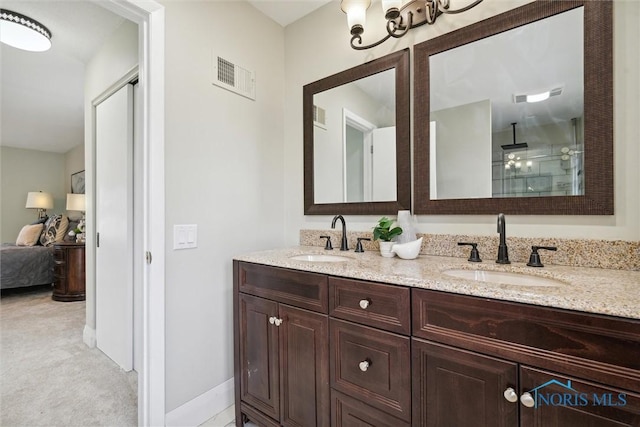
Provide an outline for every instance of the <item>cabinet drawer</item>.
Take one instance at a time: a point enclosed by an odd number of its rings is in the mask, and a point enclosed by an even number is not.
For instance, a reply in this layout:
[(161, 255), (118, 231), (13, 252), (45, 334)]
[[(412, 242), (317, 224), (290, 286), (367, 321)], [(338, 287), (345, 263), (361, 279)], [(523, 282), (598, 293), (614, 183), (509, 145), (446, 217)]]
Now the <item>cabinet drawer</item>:
[(329, 278), (329, 305), (330, 315), (336, 317), (391, 331), (409, 335), (411, 326), (410, 321), (410, 288), (338, 278)]
[(330, 379), (332, 388), (358, 399), (374, 407), (405, 421), (410, 421), (411, 393), (410, 358), (410, 341), (407, 337), (335, 319), (330, 319), (330, 372)]
[(297, 271), (280, 268), (241, 262), (239, 266), (239, 291), (245, 293), (263, 297), (277, 301), (290, 304), (294, 306), (324, 313), (328, 313), (328, 295), (327, 276), (320, 274)]
[(412, 319), (413, 335), (419, 337), (531, 364), (580, 376), (587, 375), (595, 380), (638, 392), (640, 387), (640, 321), (525, 304), (493, 300), (414, 288), (412, 298)]
[(402, 421), (370, 406), (350, 397), (336, 391), (332, 389), (331, 396), (332, 401), (331, 405), (332, 419), (331, 426), (336, 427), (408, 427), (411, 425)]

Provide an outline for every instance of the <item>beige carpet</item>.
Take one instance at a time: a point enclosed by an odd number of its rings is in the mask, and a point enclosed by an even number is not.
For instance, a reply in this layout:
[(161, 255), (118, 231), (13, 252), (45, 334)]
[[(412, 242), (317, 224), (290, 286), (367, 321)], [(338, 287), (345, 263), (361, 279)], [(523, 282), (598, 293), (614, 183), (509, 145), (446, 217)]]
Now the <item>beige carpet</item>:
[(4, 294), (0, 301), (0, 427), (37, 426), (137, 426), (137, 376), (135, 372), (126, 373), (99, 350), (89, 348), (82, 342), (82, 333), (85, 322), (85, 302), (56, 302), (51, 300), (51, 289), (40, 290), (16, 294)]

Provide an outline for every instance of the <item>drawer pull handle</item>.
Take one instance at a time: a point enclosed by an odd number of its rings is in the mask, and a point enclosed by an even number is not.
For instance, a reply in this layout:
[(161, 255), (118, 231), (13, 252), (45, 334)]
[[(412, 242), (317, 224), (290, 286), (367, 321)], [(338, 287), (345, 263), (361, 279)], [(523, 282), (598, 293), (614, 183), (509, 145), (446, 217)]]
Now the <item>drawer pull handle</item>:
[(526, 407), (531, 408), (535, 406), (535, 401), (531, 394), (529, 392), (525, 392), (520, 396), (520, 400), (522, 404)]
[(503, 394), (505, 399), (509, 402), (514, 403), (518, 401), (518, 396), (514, 389), (510, 387), (505, 390)]
[(273, 325), (274, 323), (275, 325), (276, 317), (272, 316), (270, 317), (269, 318), (269, 323)]
[(359, 304), (362, 309), (367, 309), (370, 304), (371, 303), (369, 299), (364, 299), (360, 300)]
[(365, 360), (359, 363), (359, 367), (361, 371), (366, 372), (370, 366), (370, 362), (369, 360)]
[(276, 326), (280, 326), (283, 322), (283, 320), (279, 318), (276, 318), (274, 322)]

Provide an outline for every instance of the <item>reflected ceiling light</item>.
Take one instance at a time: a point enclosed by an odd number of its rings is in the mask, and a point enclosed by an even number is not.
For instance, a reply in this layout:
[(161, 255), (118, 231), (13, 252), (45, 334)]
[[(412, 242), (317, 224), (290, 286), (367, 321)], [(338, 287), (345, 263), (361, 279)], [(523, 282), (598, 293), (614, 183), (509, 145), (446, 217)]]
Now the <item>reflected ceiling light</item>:
[(35, 20), (19, 13), (0, 8), (0, 41), (6, 44), (23, 50), (39, 52), (48, 50), (51, 46), (51, 33), (46, 27)]
[(563, 86), (549, 90), (538, 93), (532, 94), (513, 94), (513, 103), (531, 103), (540, 102), (548, 99), (552, 97), (560, 95), (563, 91)]
[(526, 102), (531, 103), (540, 102), (545, 100), (549, 98), (550, 96), (550, 91), (546, 91), (538, 94), (527, 95), (526, 100)]
[(352, 38), (350, 43), (352, 48), (358, 50), (364, 50), (377, 46), (392, 37), (399, 38), (405, 35), (413, 28), (426, 24), (434, 24), (440, 14), (455, 14), (464, 12), (474, 7), (484, 0), (476, 0), (464, 7), (454, 10), (450, 9), (450, 0), (411, 0), (406, 4), (402, 6), (402, 0), (382, 0), (383, 11), (385, 15), (387, 35), (378, 41), (368, 45), (362, 45), (362, 35), (364, 31), (367, 10), (371, 4), (371, 0), (341, 0), (341, 10), (347, 14), (347, 21)]

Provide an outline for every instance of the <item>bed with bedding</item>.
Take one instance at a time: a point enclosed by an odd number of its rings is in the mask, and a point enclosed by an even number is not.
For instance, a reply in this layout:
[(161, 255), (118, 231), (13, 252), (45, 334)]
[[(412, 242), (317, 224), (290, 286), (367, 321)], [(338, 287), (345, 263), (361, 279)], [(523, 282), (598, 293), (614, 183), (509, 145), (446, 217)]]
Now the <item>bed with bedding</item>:
[(54, 282), (54, 250), (53, 246), (20, 246), (9, 243), (3, 243), (0, 248), (0, 285), (1, 289), (5, 289), (49, 284)]
[(8, 289), (49, 284), (54, 283), (54, 271), (55, 265), (53, 244), (64, 240), (69, 224), (68, 218), (64, 215), (53, 215), (46, 220), (46, 222), (26, 225), (21, 230), (15, 243), (3, 243), (0, 247), (0, 289)]

